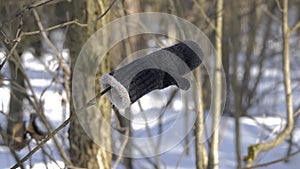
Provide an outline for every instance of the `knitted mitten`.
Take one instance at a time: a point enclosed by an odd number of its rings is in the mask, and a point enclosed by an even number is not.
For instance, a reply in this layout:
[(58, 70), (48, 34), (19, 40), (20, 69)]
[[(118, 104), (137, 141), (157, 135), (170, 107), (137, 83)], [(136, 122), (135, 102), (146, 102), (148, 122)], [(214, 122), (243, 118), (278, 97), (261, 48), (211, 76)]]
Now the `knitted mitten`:
[(103, 75), (100, 82), (102, 89), (111, 88), (106, 94), (110, 100), (117, 108), (122, 109), (129, 107), (133, 103), (146, 94), (156, 89), (162, 89), (172, 85), (177, 85), (180, 89), (187, 90), (190, 86), (189, 82), (186, 78), (182, 77), (196, 68), (201, 64), (201, 60), (203, 53), (198, 44), (192, 41), (185, 41), (175, 45), (156, 51), (141, 58), (137, 59), (130, 63), (108, 74)]

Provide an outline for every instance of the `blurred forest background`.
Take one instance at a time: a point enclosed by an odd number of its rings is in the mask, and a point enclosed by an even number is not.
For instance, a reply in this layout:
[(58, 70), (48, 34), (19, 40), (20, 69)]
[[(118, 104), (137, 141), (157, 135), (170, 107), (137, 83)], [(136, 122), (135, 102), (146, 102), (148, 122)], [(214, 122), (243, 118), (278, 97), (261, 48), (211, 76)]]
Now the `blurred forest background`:
[[(300, 0), (166, 0), (162, 1), (138, 0), (0, 0), (0, 34), (1, 40), (0, 71), (0, 168), (99, 168), (103, 169), (116, 168), (136, 169), (141, 168), (193, 168), (202, 169), (267, 167), (272, 168), (285, 167), (298, 168), (300, 155), (300, 128), (299, 124), (300, 110)], [(139, 159), (116, 156), (106, 151), (93, 142), (85, 133), (75, 116), (72, 100), (71, 80), (73, 68), (82, 46), (95, 31), (116, 18), (140, 12), (158, 12), (172, 14), (185, 19), (194, 24), (207, 35), (215, 47), (217, 56), (221, 58), (226, 76), (227, 88), (226, 104), (223, 114), (220, 108), (221, 100), (210, 103), (211, 90), (218, 87), (211, 84), (204, 66), (193, 72), (200, 87), (193, 89), (193, 94), (184, 96), (182, 104), (186, 111), (194, 111), (199, 114), (192, 132), (180, 143), (177, 153), (167, 152), (162, 156)], [(163, 47), (164, 41), (173, 42), (174, 40), (162, 35), (151, 36), (147, 35), (140, 35), (126, 39), (115, 46), (98, 69), (97, 78), (115, 69), (125, 57), (134, 52), (151, 47)], [(109, 101), (103, 96), (99, 101), (103, 117), (114, 123), (118, 118), (120, 131), (129, 136), (134, 135), (135, 130), (130, 121), (120, 115), (117, 110), (113, 110)], [(223, 119), (211, 138), (203, 143), (201, 139), (205, 133), (203, 129), (205, 114), (210, 107), (214, 107), (214, 118), (222, 114)], [(115, 147), (119, 140), (112, 140), (109, 129), (101, 128), (105, 144)], [(179, 91), (174, 89), (167, 96), (169, 104), (174, 103)], [(102, 90), (97, 86), (96, 94)], [(170, 34), (175, 30), (170, 26)], [(276, 149), (272, 155), (267, 153)], [(211, 125), (218, 125), (216, 121)]]

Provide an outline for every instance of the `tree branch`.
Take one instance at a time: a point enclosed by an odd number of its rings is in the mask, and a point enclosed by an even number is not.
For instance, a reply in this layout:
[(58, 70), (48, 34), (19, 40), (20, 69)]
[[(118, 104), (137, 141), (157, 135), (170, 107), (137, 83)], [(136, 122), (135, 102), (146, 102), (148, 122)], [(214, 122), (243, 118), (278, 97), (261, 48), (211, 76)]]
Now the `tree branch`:
[(41, 34), (43, 38), (49, 46), (53, 51), (55, 55), (56, 55), (59, 62), (60, 67), (62, 63), (62, 57), (59, 51), (58, 50), (48, 37), (44, 30), (44, 28), (41, 22), (40, 16), (39, 15), (36, 9), (33, 9), (33, 13), (39, 29), (40, 29)]
[[(72, 121), (75, 116), (74, 114), (71, 114), (69, 118), (64, 121), (63, 123), (50, 133), (49, 133), (45, 139), (40, 142), (37, 146), (24, 157), (14, 165), (11, 169), (17, 169), (15, 168), (19, 167), (26, 161), (35, 153), (44, 145), (52, 138), (62, 129), (70, 122)], [(101, 93), (97, 94), (95, 98), (93, 99), (97, 98), (98, 99), (108, 91), (112, 88), (111, 87), (107, 87), (109, 88), (104, 89)], [(92, 101), (90, 101), (82, 108), (78, 110), (81, 111), (90, 106), (92, 105), (88, 104)]]
[(75, 115), (71, 114), (69, 118), (63, 122), (60, 126), (55, 129), (54, 131), (47, 135), (47, 137), (41, 142), (31, 151), (24, 157), (18, 162), (13, 166), (12, 165), (11, 169), (15, 169), (22, 165), (25, 161), (26, 161), (35, 153), (45, 144), (55, 135), (62, 129), (72, 120), (73, 120), (73, 119)]
[(283, 7), (281, 5), (279, 0), (275, 0), (277, 6), (280, 12), (284, 11), (283, 10)]
[(249, 167), (241, 168), (244, 169), (250, 169), (264, 167), (277, 163), (285, 161), (298, 154), (299, 152), (300, 154), (300, 150), (299, 150), (295, 152), (290, 154), (289, 155), (284, 157), (285, 158), (282, 158), (272, 161), (261, 164), (256, 165)]
[[(6, 62), (7, 62), (15, 50), (21, 40), (23, 24), (23, 19), (24, 18), (20, 17), (19, 25), (17, 30), (16, 32), (15, 39), (12, 40), (7, 37), (4, 31), (0, 28), (1, 32), (2, 38), (1, 37), (2, 42), (9, 51), (7, 56), (5, 56), (5, 58), (3, 62), (1, 63), (0, 67), (0, 71), (1, 71)], [(13, 43), (13, 45), (10, 44)]]
[(206, 14), (206, 13), (197, 0), (194, 0), (194, 2), (199, 9), (201, 14), (204, 18), (205, 20), (213, 30), (213, 32), (216, 28), (214, 23)]
[[(74, 24), (78, 26), (85, 27), (89, 26), (87, 25), (89, 24), (85, 24), (81, 23), (76, 19), (71, 21), (66, 22), (56, 25), (49, 27), (44, 29), (44, 32), (46, 32), (54, 30), (60, 28), (64, 28), (62, 27), (68, 26)], [(22, 36), (26, 36), (33, 35), (41, 33), (41, 31), (39, 30), (34, 30), (36, 31), (24, 32), (23, 31)]]
[(281, 19), (276, 16), (271, 12), (270, 11), (268, 8), (263, 8), (263, 10), (266, 14), (268, 16), (277, 22), (281, 24), (283, 22), (280, 20)]
[(125, 135), (126, 137), (124, 141), (121, 146), (118, 158), (117, 159), (115, 162), (114, 167), (113, 165), (113, 169), (117, 169), (118, 165), (120, 162), (122, 158), (122, 156), (124, 152), (127, 145), (127, 144), (129, 137), (129, 129), (127, 128), (125, 132)]
[(292, 28), (289, 29), (290, 34), (291, 33), (295, 31), (299, 28), (300, 28), (300, 20), (299, 22), (295, 24)]
[[(67, 26), (74, 24), (81, 27), (86, 27), (90, 25), (91, 24), (93, 24), (103, 18), (109, 11), (113, 6), (116, 1), (117, 0), (113, 0), (109, 6), (104, 12), (104, 13), (99, 16), (94, 22), (88, 23), (84, 24), (86, 23), (80, 23), (78, 19), (77, 19), (63, 23), (49, 27), (44, 29), (44, 32), (52, 31), (53, 30)], [(27, 32), (23, 32), (22, 35), (24, 36), (33, 35), (41, 33), (41, 30), (37, 30), (35, 31)]]

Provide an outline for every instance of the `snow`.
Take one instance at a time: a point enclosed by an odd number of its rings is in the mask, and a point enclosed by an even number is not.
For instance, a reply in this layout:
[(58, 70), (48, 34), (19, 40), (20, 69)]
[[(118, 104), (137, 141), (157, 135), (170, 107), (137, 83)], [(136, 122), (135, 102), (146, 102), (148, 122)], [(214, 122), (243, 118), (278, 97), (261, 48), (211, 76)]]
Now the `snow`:
[[(40, 97), (44, 102), (45, 115), (51, 122), (52, 127), (55, 128), (60, 124), (68, 117), (68, 107), (61, 106), (61, 99), (67, 98), (59, 83), (52, 84), (52, 77), (55, 72), (56, 64), (52, 55), (46, 55), (39, 59), (34, 58), (30, 53), (25, 53), (22, 60), (29, 75), (30, 80), (39, 99)], [(245, 117), (241, 118), (241, 128), (242, 154), (247, 155), (247, 147), (256, 143), (274, 138), (276, 133), (282, 130), (285, 124), (284, 115), (281, 116), (256, 116), (252, 119)], [(152, 134), (158, 134), (157, 119), (161, 114), (160, 110), (166, 103), (172, 88), (162, 92), (154, 92), (146, 96), (141, 99), (141, 104), (146, 113), (143, 116), (137, 103), (132, 106), (133, 120), (132, 127), (134, 130), (134, 136), (139, 137), (146, 137), (145, 129), (146, 123), (150, 128)], [(187, 147), (182, 141), (170, 150), (156, 157), (151, 157), (150, 160), (154, 162), (158, 161), (163, 168), (195, 169), (195, 142), (192, 131), (188, 133), (189, 142)], [(219, 160), (220, 169), (231, 169), (236, 167), (235, 144), (235, 138), (234, 131), (235, 127), (233, 118), (224, 116), (220, 124), (220, 131), (221, 135), (220, 146), (220, 162)], [(44, 148), (57, 162), (60, 167), (42, 154), (41, 150), (34, 154), (30, 160), (25, 163), (26, 168), (30, 168), (30, 163), (37, 169), (48, 168), (55, 168), (65, 167), (56, 149), (50, 147), (55, 147), (53, 141), (49, 141)], [(183, 105), (178, 94), (178, 97), (164, 113), (163, 120), (164, 125), (163, 129), (169, 128), (174, 124), (178, 111), (180, 111)], [(262, 153), (259, 157), (258, 162), (259, 164), (282, 158), (286, 156), (288, 144), (286, 142), (278, 147), (268, 152)], [(16, 163), (8, 148), (4, 146), (0, 146), (0, 168), (8, 168)], [(296, 169), (300, 164), (300, 154), (290, 158), (288, 163), (282, 162), (266, 167), (270, 169), (277, 168)], [(0, 88), (0, 110), (7, 114), (8, 111), (8, 104), (10, 93), (7, 82), (4, 87)], [(136, 168), (154, 168), (145, 159), (136, 157), (133, 161)], [(269, 69), (265, 71), (264, 76), (275, 78), (282, 75), (278, 69), (275, 70)], [(300, 142), (300, 129), (296, 127), (294, 137), (294, 143)], [(6, 125), (6, 118), (0, 113), (1, 126), (2, 130)], [(17, 153), (21, 158), (30, 151), (26, 148)], [(258, 89), (262, 91), (267, 89), (271, 86), (267, 82)], [(67, 140), (66, 133), (68, 129), (64, 129), (60, 134)], [(27, 119), (32, 110), (29, 108), (24, 108), (27, 112)], [(270, 97), (265, 98), (271, 103), (265, 107), (268, 108), (275, 102), (268, 100)], [(282, 88), (277, 88), (278, 95), (282, 95)], [(268, 131), (261, 126), (267, 126), (274, 131)], [(41, 95), (43, 90), (50, 85), (52, 86)], [(179, 123), (183, 129), (184, 122), (184, 118)], [(67, 149), (68, 143), (63, 143), (65, 151)], [(47, 168), (44, 163), (43, 158), (47, 158)], [(33, 142), (30, 147), (32, 148), (37, 144)], [(258, 73), (255, 68), (252, 73)], [(188, 154), (185, 154), (188, 147), (189, 149)], [(117, 167), (123, 169), (122, 164)], [(5, 75), (9, 70), (5, 70)], [(281, 98), (278, 102), (283, 102)], [(46, 66), (51, 69), (45, 69)], [(292, 151), (296, 151), (295, 147)]]

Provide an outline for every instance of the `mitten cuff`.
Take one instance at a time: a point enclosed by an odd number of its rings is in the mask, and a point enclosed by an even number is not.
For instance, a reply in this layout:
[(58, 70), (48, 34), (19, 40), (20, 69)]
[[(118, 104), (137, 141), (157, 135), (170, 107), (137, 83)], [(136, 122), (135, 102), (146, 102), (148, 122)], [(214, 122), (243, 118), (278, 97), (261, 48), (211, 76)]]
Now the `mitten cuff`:
[(110, 101), (119, 109), (123, 109), (130, 106), (131, 103), (128, 91), (126, 89), (119, 81), (109, 74), (106, 74), (102, 76), (100, 80), (101, 86), (101, 87), (103, 90), (109, 87), (111, 87), (111, 90), (107, 91), (107, 93), (106, 94)]

